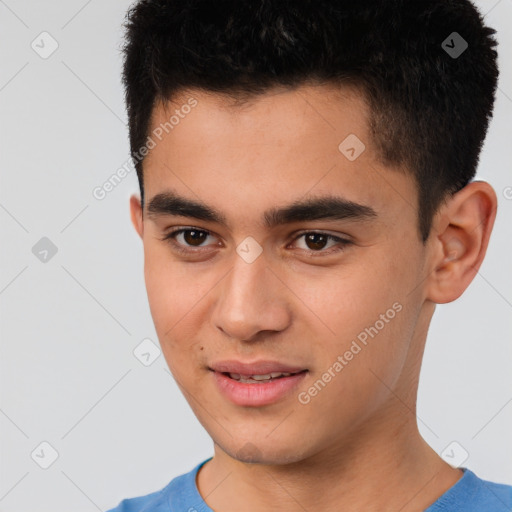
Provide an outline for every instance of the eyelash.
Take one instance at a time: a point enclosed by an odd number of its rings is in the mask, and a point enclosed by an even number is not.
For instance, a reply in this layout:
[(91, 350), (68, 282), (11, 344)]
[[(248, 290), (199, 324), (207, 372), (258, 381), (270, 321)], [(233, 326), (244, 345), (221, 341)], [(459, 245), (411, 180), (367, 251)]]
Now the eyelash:
[[(297, 234), (297, 235), (292, 241), (292, 243), (305, 235), (312, 234), (322, 235), (333, 241), (337, 242), (342, 246), (335, 250), (321, 250), (317, 251), (301, 249), (304, 252), (310, 257), (324, 256), (343, 251), (345, 247), (351, 244), (351, 241), (325, 233), (316, 231), (304, 231)], [(204, 251), (204, 248), (188, 249), (185, 248), (180, 244), (174, 241), (175, 237), (180, 234), (189, 231), (195, 231), (211, 235), (211, 231), (197, 228), (189, 227), (187, 228), (181, 228), (170, 232), (160, 239), (162, 241), (166, 241), (172, 245), (172, 246), (178, 253), (188, 255)]]

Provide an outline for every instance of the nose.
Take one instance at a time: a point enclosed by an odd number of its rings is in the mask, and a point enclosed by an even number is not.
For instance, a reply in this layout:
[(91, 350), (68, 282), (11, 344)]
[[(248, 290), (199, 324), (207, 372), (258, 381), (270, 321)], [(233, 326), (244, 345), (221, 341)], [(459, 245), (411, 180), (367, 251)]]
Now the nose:
[(263, 332), (279, 332), (284, 330), (289, 326), (291, 319), (290, 291), (269, 266), (263, 254), (250, 264), (237, 256), (233, 267), (217, 288), (218, 297), (212, 317), (213, 324), (227, 336), (234, 339), (247, 341), (254, 340)]

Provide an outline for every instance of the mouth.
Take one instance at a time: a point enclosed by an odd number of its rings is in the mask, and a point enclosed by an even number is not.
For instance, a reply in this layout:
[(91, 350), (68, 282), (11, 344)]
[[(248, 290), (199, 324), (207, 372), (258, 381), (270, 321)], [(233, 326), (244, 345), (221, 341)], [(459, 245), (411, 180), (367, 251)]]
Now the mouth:
[[(235, 405), (249, 407), (259, 407), (272, 404), (290, 398), (294, 390), (302, 383), (309, 371), (308, 369), (300, 369), (287, 367), (282, 370), (276, 369), (274, 364), (273, 371), (261, 372), (257, 373), (253, 371), (244, 370), (232, 371), (227, 370), (221, 371), (221, 365), (217, 365), (217, 368), (209, 368), (213, 375), (216, 386), (221, 395)], [(265, 365), (268, 369), (269, 363), (260, 364), (260, 368)]]
[(240, 376), (246, 378), (255, 376), (257, 381), (259, 377), (277, 377), (283, 374), (294, 374), (308, 370), (302, 366), (294, 365), (271, 360), (260, 360), (249, 363), (236, 360), (223, 360), (211, 364), (208, 368), (214, 371), (231, 375), (236, 379)]
[(241, 383), (254, 384), (263, 384), (284, 378), (297, 375), (308, 371), (307, 369), (296, 372), (273, 372), (265, 374), (243, 375), (238, 373), (224, 372), (219, 372), (231, 379)]

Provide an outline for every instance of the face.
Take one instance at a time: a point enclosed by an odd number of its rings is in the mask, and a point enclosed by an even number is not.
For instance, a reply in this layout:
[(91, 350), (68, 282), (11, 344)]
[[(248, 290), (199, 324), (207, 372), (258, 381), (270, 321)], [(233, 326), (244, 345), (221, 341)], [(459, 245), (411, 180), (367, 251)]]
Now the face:
[[(418, 231), (416, 186), (409, 174), (379, 164), (367, 128), (368, 110), (355, 90), (337, 91), (329, 86), (305, 86), (293, 91), (276, 90), (243, 106), (229, 106), (221, 96), (198, 91), (184, 92), (171, 103), (154, 108), (151, 149), (144, 163), (145, 205), (140, 231), (144, 245), (146, 286), (152, 316), (166, 362), (193, 410), (218, 447), (234, 459), (277, 464), (295, 462), (340, 445), (389, 408), (390, 389), (413, 382), (416, 370), (411, 371), (411, 354), (420, 344), (419, 320), (425, 312), (421, 285), (426, 253)], [(240, 383), (211, 369), (225, 360), (247, 363), (270, 361), (302, 372), (265, 383)], [(138, 204), (132, 197), (132, 216), (139, 218)]]

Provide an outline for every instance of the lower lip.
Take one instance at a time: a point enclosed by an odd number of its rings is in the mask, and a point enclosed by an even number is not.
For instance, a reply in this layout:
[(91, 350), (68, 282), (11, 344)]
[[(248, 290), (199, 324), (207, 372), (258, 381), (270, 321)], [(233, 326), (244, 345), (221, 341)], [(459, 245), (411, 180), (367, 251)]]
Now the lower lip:
[(213, 371), (216, 383), (221, 393), (237, 405), (244, 406), (261, 406), (274, 403), (288, 394), (305, 378), (307, 371), (296, 374), (286, 377), (282, 377), (268, 382), (248, 383), (239, 382), (220, 372)]

